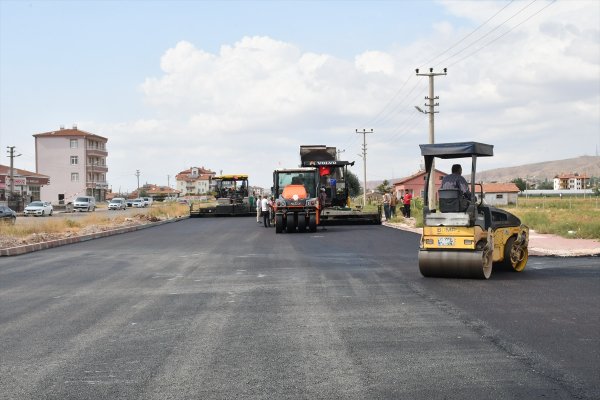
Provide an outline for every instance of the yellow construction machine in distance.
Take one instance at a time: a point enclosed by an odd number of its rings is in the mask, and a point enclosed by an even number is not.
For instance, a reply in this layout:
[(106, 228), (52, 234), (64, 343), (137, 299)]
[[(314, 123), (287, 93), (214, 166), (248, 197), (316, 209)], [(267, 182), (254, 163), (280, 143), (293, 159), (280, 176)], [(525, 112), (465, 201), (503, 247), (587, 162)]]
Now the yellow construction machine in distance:
[[(470, 187), (471, 198), (464, 199), (459, 189), (442, 189), (438, 190), (439, 209), (431, 209), (427, 207), (429, 197), (436, 194), (425, 191), (423, 218), (423, 231), (419, 253), (419, 270), (424, 277), (445, 277), (489, 279), (493, 265), (504, 265), (517, 272), (524, 271), (528, 258), (528, 249), (529, 229), (514, 215), (505, 211), (485, 204), (482, 185), (475, 185), (477, 157), (493, 156), (493, 145), (475, 142), (428, 144), (420, 145), (422, 155), (424, 155), (428, 189), (434, 158), (448, 159), (461, 158), (470, 158), (472, 167)], [(476, 196), (476, 186), (480, 188)]]

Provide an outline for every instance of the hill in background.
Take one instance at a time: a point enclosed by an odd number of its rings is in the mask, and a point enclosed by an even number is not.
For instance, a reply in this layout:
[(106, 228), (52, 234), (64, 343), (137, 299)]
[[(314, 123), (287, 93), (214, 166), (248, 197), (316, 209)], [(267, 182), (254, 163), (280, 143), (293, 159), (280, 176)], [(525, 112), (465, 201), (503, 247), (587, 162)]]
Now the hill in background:
[(543, 162), (518, 166), (501, 168), (477, 172), (477, 181), (490, 182), (509, 182), (517, 177), (523, 179), (530, 178), (542, 183), (545, 180), (552, 181), (555, 176), (561, 174), (576, 173), (590, 177), (600, 177), (600, 157), (596, 156), (582, 156), (580, 157), (554, 161)]
[[(600, 156), (580, 156), (580, 157), (554, 161), (550, 161), (495, 169), (477, 172), (477, 181), (481, 181), (485, 183), (497, 182), (501, 183), (505, 182), (509, 182), (516, 178), (529, 179), (537, 182), (552, 181), (555, 176), (560, 174), (577, 173), (581, 175), (585, 174), (589, 177), (600, 177)], [(384, 181), (368, 181), (368, 189), (374, 189)], [(401, 180), (397, 178), (395, 179), (387, 179), (392, 183)], [(471, 174), (464, 174), (468, 181)]]

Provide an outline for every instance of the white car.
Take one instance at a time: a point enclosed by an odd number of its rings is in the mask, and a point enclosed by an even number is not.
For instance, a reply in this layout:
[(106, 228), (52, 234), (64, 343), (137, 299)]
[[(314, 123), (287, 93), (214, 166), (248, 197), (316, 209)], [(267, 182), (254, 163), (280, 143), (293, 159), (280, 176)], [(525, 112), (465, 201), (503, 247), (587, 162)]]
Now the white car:
[(131, 200), (131, 205), (132, 207), (143, 208), (146, 206), (144, 200), (141, 198), (138, 198)]
[(153, 199), (150, 197), (142, 197), (143, 200), (146, 207), (151, 207), (153, 203)]
[(51, 216), (53, 212), (53, 208), (50, 202), (34, 201), (29, 204), (24, 210), (24, 216), (34, 215), (35, 216), (47, 216), (45, 215)]
[(126, 210), (127, 208), (126, 200), (123, 198), (114, 198), (109, 202), (108, 206), (108, 210)]

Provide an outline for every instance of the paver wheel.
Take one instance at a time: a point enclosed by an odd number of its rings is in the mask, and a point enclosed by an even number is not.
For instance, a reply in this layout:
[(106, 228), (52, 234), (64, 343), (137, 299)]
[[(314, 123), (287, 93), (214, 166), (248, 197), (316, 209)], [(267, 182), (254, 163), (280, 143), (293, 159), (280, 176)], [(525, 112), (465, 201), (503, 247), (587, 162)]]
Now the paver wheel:
[(283, 230), (283, 215), (281, 214), (276, 214), (275, 219), (275, 229), (276, 233), (281, 233)]
[(295, 219), (296, 219), (294, 214), (289, 214), (287, 215), (286, 224), (286, 233), (291, 233), (295, 232), (296, 228), (296, 223)]
[(316, 232), (317, 228), (316, 218), (316, 214), (312, 213), (309, 216), (309, 230), (312, 232)]

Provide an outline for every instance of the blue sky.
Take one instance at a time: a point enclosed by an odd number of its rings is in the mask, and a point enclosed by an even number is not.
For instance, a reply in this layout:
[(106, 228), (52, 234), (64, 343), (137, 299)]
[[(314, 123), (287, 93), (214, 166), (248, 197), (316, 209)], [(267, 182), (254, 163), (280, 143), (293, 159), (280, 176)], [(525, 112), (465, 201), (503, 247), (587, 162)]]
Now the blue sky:
[[(296, 166), (299, 144), (326, 144), (346, 149), (347, 158), (358, 161), (355, 172), (360, 173), (360, 140), (353, 130), (373, 127), (377, 133), (369, 137), (369, 180), (408, 176), (420, 167), (418, 144), (427, 141), (427, 118), (416, 113), (414, 105), (422, 106), (427, 92), (426, 79), (414, 77), (414, 68), (437, 55), (450, 70), (448, 76), (436, 78), (436, 95), (440, 95), (440, 114), (436, 114), (437, 141), (477, 140), (495, 144), (497, 157), (483, 169), (594, 154), (600, 139), (600, 3), (592, 1), (549, 2), (545, 1), (438, 2), (430, 1), (302, 1), (290, 2), (176, 1), (0, 1), (0, 146), (18, 146), (20, 168), (35, 170), (33, 134), (77, 124), (79, 128), (109, 138), (109, 182), (115, 190), (135, 188), (135, 169), (141, 170), (143, 182), (166, 184), (167, 177), (191, 166), (204, 166), (219, 172), (250, 172), (254, 183), (269, 187), (272, 168)], [(576, 140), (563, 144), (566, 131)], [(8, 164), (4, 149), (0, 154), (0, 163)]]

